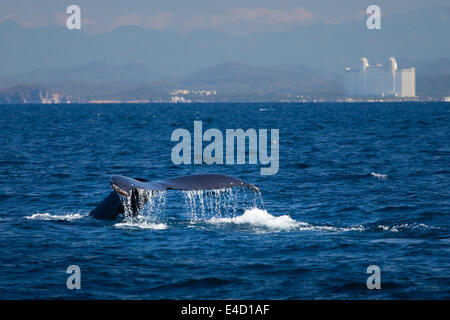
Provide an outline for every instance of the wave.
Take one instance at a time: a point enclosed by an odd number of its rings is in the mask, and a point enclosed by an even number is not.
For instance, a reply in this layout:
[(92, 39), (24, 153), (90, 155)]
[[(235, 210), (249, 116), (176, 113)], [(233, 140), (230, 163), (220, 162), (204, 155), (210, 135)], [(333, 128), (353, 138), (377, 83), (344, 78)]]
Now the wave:
[(141, 222), (133, 222), (129, 221), (127, 222), (123, 222), (114, 224), (114, 227), (118, 228), (133, 229), (145, 229), (160, 230), (164, 230), (168, 228), (167, 224), (161, 223)]
[(80, 219), (84, 217), (85, 217), (85, 215), (78, 213), (72, 213), (61, 215), (53, 215), (49, 213), (37, 213), (30, 216), (26, 216), (25, 218), (31, 220), (41, 220), (68, 221), (72, 221)]
[(243, 215), (231, 218), (218, 218), (214, 217), (206, 221), (212, 224), (225, 224), (229, 223), (241, 225), (249, 225), (255, 227), (260, 227), (275, 231), (328, 231), (332, 232), (359, 231), (364, 231), (364, 227), (362, 225), (349, 227), (321, 226), (312, 225), (308, 223), (295, 220), (288, 215), (274, 216), (269, 213), (265, 210), (257, 208), (253, 208), (245, 211)]
[(388, 179), (388, 175), (384, 174), (382, 174), (371, 172), (370, 175), (374, 177), (379, 179), (384, 180)]

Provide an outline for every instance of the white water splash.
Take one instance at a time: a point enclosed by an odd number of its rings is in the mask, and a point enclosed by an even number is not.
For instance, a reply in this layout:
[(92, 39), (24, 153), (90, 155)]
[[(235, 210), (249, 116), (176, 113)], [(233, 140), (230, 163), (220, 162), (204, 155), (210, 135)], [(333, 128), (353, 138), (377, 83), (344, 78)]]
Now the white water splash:
[(168, 228), (167, 224), (161, 223), (154, 223), (146, 221), (139, 222), (135, 221), (130, 221), (126, 222), (118, 223), (114, 224), (114, 227), (118, 228), (131, 229), (145, 229), (160, 230), (164, 230)]
[(265, 210), (257, 208), (253, 208), (245, 211), (243, 215), (231, 218), (219, 218), (213, 217), (207, 222), (212, 223), (226, 223), (243, 224), (247, 224), (260, 227), (266, 227), (272, 229), (288, 230), (296, 228), (301, 224), (290, 217), (291, 216), (285, 215), (279, 216), (277, 217), (270, 214)]
[(121, 199), (124, 209), (124, 218), (122, 222), (114, 224), (114, 227), (118, 228), (133, 229), (142, 229), (163, 230), (168, 228), (167, 224), (159, 222), (165, 209), (166, 203), (166, 195), (165, 191), (155, 191), (140, 189), (133, 192), (138, 192), (136, 207), (138, 208), (138, 212), (133, 212), (132, 205), (132, 197), (122, 197)]
[(64, 221), (72, 221), (80, 219), (87, 216), (79, 213), (71, 213), (63, 215), (53, 215), (49, 213), (37, 213), (30, 216), (26, 216), (25, 218), (31, 220), (48, 220), (59, 221), (57, 220)]
[(431, 226), (422, 223), (418, 224), (416, 223), (412, 224), (404, 223), (406, 224), (401, 224), (392, 226), (380, 225), (377, 226), (378, 229), (382, 229), (384, 231), (397, 233), (406, 230), (425, 229), (439, 229), (439, 227)]
[(374, 177), (379, 179), (384, 180), (388, 179), (388, 175), (384, 174), (382, 174), (371, 172), (370, 174)]
[[(154, 191), (142, 189), (137, 189), (133, 192), (138, 192), (137, 196), (138, 202), (136, 206), (140, 210), (135, 214), (140, 215), (155, 215), (164, 212), (166, 204), (166, 195), (165, 191)], [(121, 197), (122, 204), (124, 208), (124, 214), (126, 219), (133, 217), (134, 214), (132, 208), (132, 196), (128, 197)]]
[(257, 208), (251, 208), (253, 209), (246, 210), (243, 215), (230, 218), (220, 218), (214, 217), (206, 221), (207, 222), (213, 224), (224, 224), (231, 223), (229, 224), (248, 225), (254, 227), (260, 227), (275, 231), (324, 231), (335, 232), (358, 231), (364, 231), (365, 229), (362, 225), (349, 227), (321, 226), (317, 226), (304, 222), (296, 221), (288, 215), (274, 216), (269, 213), (265, 210)]

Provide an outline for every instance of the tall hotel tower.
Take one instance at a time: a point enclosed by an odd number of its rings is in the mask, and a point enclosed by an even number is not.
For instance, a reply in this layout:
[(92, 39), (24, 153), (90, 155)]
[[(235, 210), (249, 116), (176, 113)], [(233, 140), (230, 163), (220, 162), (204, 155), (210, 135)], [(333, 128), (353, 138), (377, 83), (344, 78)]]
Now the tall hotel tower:
[(371, 66), (366, 58), (361, 59), (361, 70), (353, 70), (349, 68), (345, 68), (345, 87), (346, 95), (352, 97), (398, 97), (400, 98), (415, 97), (415, 68), (411, 68), (398, 70), (396, 58), (391, 57), (385, 67), (380, 64)]

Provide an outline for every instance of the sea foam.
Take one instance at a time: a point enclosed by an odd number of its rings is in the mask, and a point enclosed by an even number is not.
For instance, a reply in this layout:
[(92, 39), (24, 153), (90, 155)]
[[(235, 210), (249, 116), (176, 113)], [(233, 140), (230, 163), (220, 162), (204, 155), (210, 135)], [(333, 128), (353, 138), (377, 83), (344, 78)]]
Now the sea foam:
[(421, 223), (415, 223), (411, 224), (406, 223), (402, 224), (390, 226), (384, 225), (378, 225), (377, 228), (382, 230), (385, 231), (397, 233), (406, 230), (415, 230), (419, 229), (420, 230), (435, 229), (439, 229), (439, 227), (432, 226)]
[(85, 215), (78, 213), (72, 213), (61, 215), (53, 215), (49, 213), (37, 213), (30, 216), (26, 216), (25, 218), (31, 220), (50, 220), (59, 221), (57, 220), (64, 221), (72, 221), (80, 219), (84, 217), (85, 217)]
[(296, 228), (300, 224), (288, 215), (284, 215), (276, 217), (270, 214), (265, 210), (257, 208), (253, 208), (245, 211), (243, 215), (231, 218), (226, 217), (220, 218), (213, 217), (207, 222), (215, 224), (225, 223), (244, 224), (249, 224), (254, 226), (265, 227), (272, 229), (288, 230)]
[(374, 177), (379, 179), (384, 180), (388, 179), (388, 175), (384, 174), (382, 174), (371, 172), (370, 174)]
[(162, 223), (141, 222), (135, 222), (130, 221), (126, 222), (118, 223), (114, 224), (114, 227), (118, 228), (131, 229), (143, 229), (162, 230), (167, 229), (168, 226), (166, 224)]
[(306, 222), (296, 221), (288, 215), (274, 216), (269, 213), (265, 210), (258, 208), (253, 208), (245, 211), (243, 215), (230, 218), (229, 217), (221, 218), (214, 217), (207, 221), (208, 223), (217, 224), (224, 224), (228, 223), (240, 225), (249, 225), (255, 227), (260, 227), (275, 231), (325, 231), (334, 232), (357, 231), (364, 231), (364, 227), (362, 225), (356, 226), (346, 227), (324, 226), (312, 225)]

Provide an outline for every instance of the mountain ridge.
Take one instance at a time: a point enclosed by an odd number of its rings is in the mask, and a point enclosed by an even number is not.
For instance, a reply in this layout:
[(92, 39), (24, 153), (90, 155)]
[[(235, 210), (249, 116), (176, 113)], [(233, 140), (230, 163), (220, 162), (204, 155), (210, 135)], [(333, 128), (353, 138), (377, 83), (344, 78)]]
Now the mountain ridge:
[[(140, 27), (123, 26), (102, 34), (90, 35), (61, 27), (52, 26), (29, 29), (10, 22), (0, 24), (0, 42), (9, 44), (0, 50), (0, 70), (7, 74), (23, 74), (39, 67), (48, 68), (81, 65), (96, 61), (115, 66), (124, 65), (133, 62), (142, 63), (158, 74), (178, 77), (226, 61), (238, 61), (243, 63), (267, 66), (283, 63), (297, 65), (307, 61), (309, 66), (335, 72), (342, 70), (345, 66), (357, 63), (362, 56), (367, 56), (369, 61), (384, 60), (390, 56), (402, 57), (414, 60), (430, 60), (450, 56), (450, 43), (446, 40), (450, 31), (450, 14), (439, 6), (423, 10), (390, 15), (383, 17), (383, 30), (368, 30), (365, 26), (365, 21), (348, 22), (334, 25), (322, 23), (296, 27), (284, 32), (264, 32), (242, 36), (236, 36), (213, 30), (197, 30), (184, 34), (163, 30), (151, 30)], [(420, 19), (426, 15), (427, 19)]]

